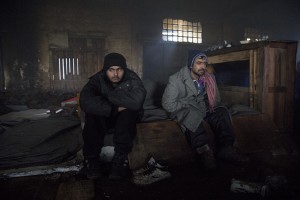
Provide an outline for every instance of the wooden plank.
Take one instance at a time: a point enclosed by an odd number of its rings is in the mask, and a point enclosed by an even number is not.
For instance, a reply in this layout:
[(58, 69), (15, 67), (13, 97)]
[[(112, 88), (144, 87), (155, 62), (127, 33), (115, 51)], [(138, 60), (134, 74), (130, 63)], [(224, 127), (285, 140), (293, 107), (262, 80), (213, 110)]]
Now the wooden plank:
[(60, 184), (57, 192), (56, 199), (57, 200), (90, 200), (94, 198), (95, 194), (94, 185), (94, 181), (90, 180), (82, 180), (80, 181), (74, 181), (64, 182)]
[(260, 110), (264, 113), (268, 112), (267, 108), (268, 108), (269, 103), (267, 99), (268, 95), (267, 92), (269, 75), (270, 74), (269, 69), (270, 63), (269, 47), (264, 47), (264, 65), (262, 66), (264, 69), (262, 81), (262, 107), (261, 105), (262, 110)]
[(264, 80), (264, 73), (265, 69), (264, 64), (265, 60), (264, 59), (265, 57), (264, 52), (264, 48), (259, 48), (255, 50), (256, 59), (256, 63), (254, 67), (255, 71), (254, 84), (255, 91), (254, 106), (253, 108), (259, 111), (262, 111), (263, 94), (263, 90), (264, 84), (263, 86)]
[(274, 43), (270, 43), (269, 46), (272, 48), (274, 48), (287, 49), (289, 44), (284, 42), (272, 42)]
[(250, 107), (253, 108), (254, 106), (254, 90), (255, 92), (254, 87), (255, 87), (254, 83), (254, 79), (255, 75), (254, 72), (254, 68), (256, 63), (255, 62), (254, 51), (252, 50), (249, 51), (250, 56), (249, 69), (249, 79), (250, 83), (249, 92), (249, 97)]
[(293, 133), (294, 113), (294, 100), (295, 84), (296, 64), (296, 55), (295, 55), (297, 51), (297, 43), (292, 43), (294, 44), (290, 44), (288, 48), (287, 63), (287, 72), (286, 74), (287, 78), (286, 87), (287, 85), (286, 100), (286, 105), (287, 103), (286, 110), (286, 118), (285, 116), (286, 124), (286, 132)]
[(256, 49), (254, 50), (253, 51), (253, 66), (252, 64), (253, 72), (253, 81), (251, 87), (253, 88), (253, 92), (252, 96), (253, 94), (252, 104), (252, 108), (257, 109), (258, 99), (258, 93), (257, 88), (258, 90), (257, 86), (258, 82), (257, 83), (258, 71), (258, 50)]
[(225, 54), (213, 56), (210, 56), (208, 60), (209, 60), (209, 64), (212, 64), (226, 62), (238, 60), (249, 60), (249, 51), (247, 50), (245, 51), (233, 52)]

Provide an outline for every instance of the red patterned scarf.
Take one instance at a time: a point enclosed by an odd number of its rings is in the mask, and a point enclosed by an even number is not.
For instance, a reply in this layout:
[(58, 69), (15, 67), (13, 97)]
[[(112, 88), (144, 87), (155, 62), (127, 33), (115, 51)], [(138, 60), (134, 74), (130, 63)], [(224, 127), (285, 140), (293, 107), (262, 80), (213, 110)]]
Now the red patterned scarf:
[(215, 101), (216, 92), (215, 81), (212, 76), (211, 74), (206, 71), (204, 75), (200, 78), (204, 81), (206, 89), (206, 90), (208, 97), (209, 102), (210, 112), (212, 112), (214, 111)]

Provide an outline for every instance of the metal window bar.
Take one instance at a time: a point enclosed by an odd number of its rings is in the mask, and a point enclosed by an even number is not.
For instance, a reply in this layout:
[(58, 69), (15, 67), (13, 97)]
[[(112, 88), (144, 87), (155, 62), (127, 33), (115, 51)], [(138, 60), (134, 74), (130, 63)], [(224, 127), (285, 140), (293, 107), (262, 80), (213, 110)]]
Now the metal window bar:
[(202, 30), (201, 23), (199, 22), (189, 22), (184, 20), (172, 19), (168, 18), (170, 19), (164, 19), (163, 22), (162, 39), (165, 41), (181, 42), (198, 43), (202, 43)]
[[(67, 78), (68, 77), (77, 76), (75, 75), (79, 76), (79, 59), (77, 58), (60, 58), (59, 56), (58, 61), (58, 70), (59, 80), (66, 80)], [(75, 61), (76, 59), (76, 63)]]

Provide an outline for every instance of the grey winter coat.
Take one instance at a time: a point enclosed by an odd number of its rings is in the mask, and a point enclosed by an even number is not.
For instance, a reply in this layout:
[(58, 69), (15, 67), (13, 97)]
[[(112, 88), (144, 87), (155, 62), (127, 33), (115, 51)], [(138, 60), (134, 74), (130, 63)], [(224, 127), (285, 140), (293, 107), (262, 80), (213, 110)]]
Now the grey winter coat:
[[(208, 101), (206, 91), (203, 95), (199, 95), (192, 79), (190, 70), (186, 65), (176, 73), (169, 77), (169, 81), (165, 89), (162, 99), (162, 105), (165, 110), (170, 113), (170, 117), (176, 121), (180, 124), (183, 130), (188, 129), (193, 132), (195, 132), (205, 116), (208, 109), (207, 105)], [(220, 98), (219, 91), (216, 85), (216, 105), (220, 102)]]
[(108, 117), (112, 115), (117, 112), (117, 107), (124, 107), (131, 110), (136, 111), (141, 111), (146, 95), (146, 91), (141, 80), (136, 73), (126, 68), (125, 71), (124, 76), (120, 83), (114, 88), (106, 76), (105, 71), (102, 70), (91, 77), (88, 82), (83, 88), (80, 94), (80, 99), (79, 101), (81, 109), (86, 113), (92, 114), (100, 116)]

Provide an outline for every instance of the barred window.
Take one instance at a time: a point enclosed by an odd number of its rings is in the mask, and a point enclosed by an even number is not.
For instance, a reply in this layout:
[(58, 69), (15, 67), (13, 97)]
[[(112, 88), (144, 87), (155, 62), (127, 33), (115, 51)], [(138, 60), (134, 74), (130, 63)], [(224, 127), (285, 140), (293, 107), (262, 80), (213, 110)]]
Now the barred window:
[(162, 39), (165, 41), (181, 42), (196, 43), (202, 43), (202, 27), (200, 22), (191, 22), (179, 19), (164, 18), (163, 20)]
[(51, 78), (52, 78), (51, 82), (53, 89), (60, 89), (74, 91), (80, 91), (90, 76), (101, 70), (103, 61), (104, 53), (104, 38), (90, 37), (81, 36), (75, 37), (69, 36), (68, 41), (68, 48), (57, 48), (51, 49), (52, 61)]

